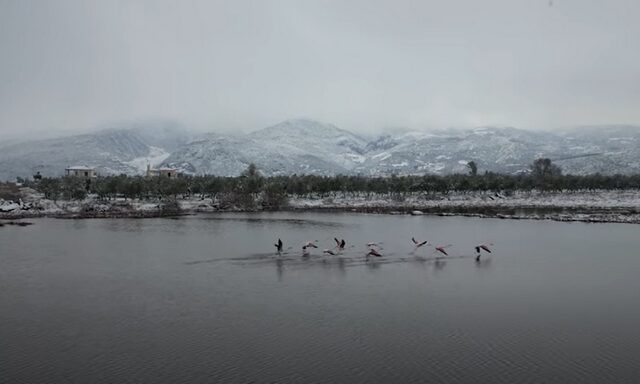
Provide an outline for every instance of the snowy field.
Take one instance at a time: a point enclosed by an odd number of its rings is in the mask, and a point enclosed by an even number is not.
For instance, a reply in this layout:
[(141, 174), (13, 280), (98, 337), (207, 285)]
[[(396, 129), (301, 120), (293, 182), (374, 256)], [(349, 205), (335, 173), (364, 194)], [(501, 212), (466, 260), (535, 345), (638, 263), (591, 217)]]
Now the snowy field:
[(289, 202), (290, 206), (298, 208), (319, 208), (326, 207), (345, 208), (368, 207), (412, 207), (435, 208), (464, 207), (542, 208), (640, 208), (640, 190), (627, 190), (625, 191), (603, 191), (564, 193), (517, 192), (509, 197), (499, 193), (474, 193), (428, 196), (415, 194), (398, 199), (378, 195), (347, 196), (338, 195), (327, 199), (307, 199), (291, 198)]
[(624, 191), (592, 191), (588, 192), (562, 193), (518, 192), (508, 196), (497, 193), (474, 193), (441, 195), (435, 196), (413, 195), (398, 199), (381, 196), (361, 196), (349, 197), (337, 196), (323, 199), (293, 198), (289, 199), (289, 207), (296, 209), (319, 209), (351, 210), (362, 212), (396, 213), (454, 215), (478, 217), (494, 217), (508, 219), (528, 219), (568, 221), (633, 223), (640, 223), (640, 190), (626, 190)]
[[(640, 190), (626, 190), (624, 191), (598, 191), (563, 193), (519, 192), (508, 195), (497, 193), (452, 193), (445, 195), (432, 195), (416, 194), (399, 197), (383, 195), (347, 195), (337, 194), (330, 197), (304, 198), (290, 197), (286, 209), (291, 210), (338, 210), (362, 212), (385, 213), (456, 215), (518, 219), (543, 219), (568, 221), (640, 223)], [(49, 200), (32, 190), (22, 189), (23, 198), (18, 201), (8, 201), (0, 200), (0, 218), (12, 218), (45, 216), (56, 217), (135, 217), (156, 216), (167, 211), (166, 201), (148, 201), (116, 199), (111, 201), (101, 201), (92, 195), (81, 201), (55, 201)], [(177, 200), (182, 213), (211, 212), (220, 211), (218, 203), (209, 198), (192, 197)], [(226, 211), (243, 210), (235, 207), (228, 207)]]

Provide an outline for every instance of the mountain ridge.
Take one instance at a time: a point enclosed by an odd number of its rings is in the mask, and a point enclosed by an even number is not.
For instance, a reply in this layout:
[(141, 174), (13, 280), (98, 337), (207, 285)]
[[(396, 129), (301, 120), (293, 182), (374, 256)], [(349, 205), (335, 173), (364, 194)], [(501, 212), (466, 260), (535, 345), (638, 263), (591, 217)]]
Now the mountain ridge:
[(437, 174), (467, 172), (466, 162), (475, 161), (480, 171), (514, 173), (526, 170), (533, 160), (539, 157), (555, 158), (565, 173), (582, 174), (599, 172), (604, 174), (623, 173), (640, 173), (640, 127), (630, 125), (592, 126), (554, 132), (532, 131), (511, 127), (480, 127), (468, 129), (447, 129), (385, 133), (372, 137), (362, 136), (334, 125), (307, 119), (292, 119), (248, 133), (229, 134), (215, 133), (195, 134), (179, 124), (169, 123), (134, 124), (127, 127), (111, 128), (92, 133), (55, 138), (0, 144), (0, 179), (6, 180), (30, 176), (39, 170), (45, 176), (60, 176), (67, 166), (81, 164), (97, 167), (99, 174), (142, 174), (146, 165), (176, 167), (189, 174), (211, 174), (223, 176), (237, 176), (252, 162), (266, 175), (313, 174), (321, 175), (354, 174), (377, 176), (432, 173)]

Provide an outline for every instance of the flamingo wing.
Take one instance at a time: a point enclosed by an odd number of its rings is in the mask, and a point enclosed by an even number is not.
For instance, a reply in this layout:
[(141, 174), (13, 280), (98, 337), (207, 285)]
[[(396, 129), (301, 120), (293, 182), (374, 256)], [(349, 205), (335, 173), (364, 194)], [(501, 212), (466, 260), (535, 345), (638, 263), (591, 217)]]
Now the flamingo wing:
[(368, 255), (372, 255), (377, 257), (381, 257), (382, 255), (373, 249), (369, 249), (371, 250), (369, 251)]
[(486, 245), (481, 245), (480, 248), (481, 248), (489, 253), (493, 253), (492, 252)]

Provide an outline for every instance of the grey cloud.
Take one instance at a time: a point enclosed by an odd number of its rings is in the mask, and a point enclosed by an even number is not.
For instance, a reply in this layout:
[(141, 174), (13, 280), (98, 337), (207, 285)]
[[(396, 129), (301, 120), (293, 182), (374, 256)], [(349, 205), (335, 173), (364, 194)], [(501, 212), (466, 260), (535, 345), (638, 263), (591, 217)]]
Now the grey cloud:
[(554, 0), (551, 7), (548, 0), (424, 1), (48, 1), (0, 0), (0, 130), (7, 135), (65, 130), (86, 129), (112, 121), (153, 118), (167, 118), (210, 129), (254, 129), (293, 117), (310, 117), (364, 132), (391, 126), (428, 127), (490, 125), (509, 125), (527, 128), (547, 128), (577, 124), (640, 123), (639, 94), (640, 25), (634, 19), (640, 12), (640, 1)]

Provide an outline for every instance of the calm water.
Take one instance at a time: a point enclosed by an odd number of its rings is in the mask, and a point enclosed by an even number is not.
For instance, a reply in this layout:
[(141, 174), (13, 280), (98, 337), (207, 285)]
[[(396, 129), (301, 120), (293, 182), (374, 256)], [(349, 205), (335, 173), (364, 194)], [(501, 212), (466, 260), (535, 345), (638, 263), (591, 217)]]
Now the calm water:
[[(233, 214), (172, 219), (121, 220), (37, 220), (33, 227), (0, 227), (0, 383), (188, 383), (393, 382), (506, 383), (637, 383), (640, 378), (640, 227), (631, 225), (562, 223), (538, 221), (507, 221), (482, 219), (340, 214)], [(318, 249), (307, 259), (301, 258), (300, 247), (306, 240), (318, 240), (321, 248), (333, 247), (333, 237), (345, 238), (350, 247), (342, 257), (322, 257)], [(450, 258), (434, 261), (429, 248), (411, 256), (410, 236), (452, 245)], [(476, 264), (471, 246), (481, 242), (495, 242), (494, 253)], [(381, 241), (385, 258), (364, 262), (365, 242)], [(272, 254), (277, 237), (293, 248), (280, 258)]]

